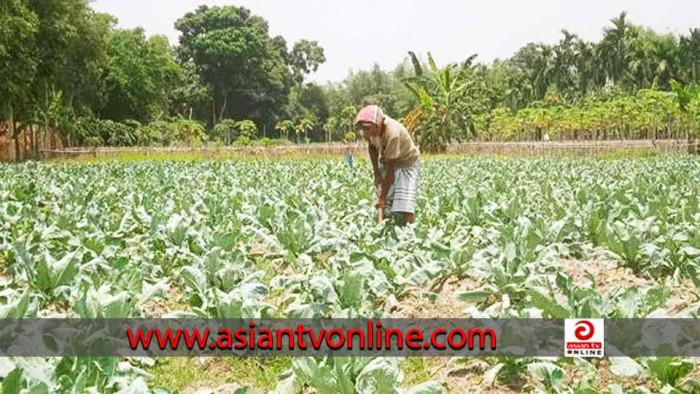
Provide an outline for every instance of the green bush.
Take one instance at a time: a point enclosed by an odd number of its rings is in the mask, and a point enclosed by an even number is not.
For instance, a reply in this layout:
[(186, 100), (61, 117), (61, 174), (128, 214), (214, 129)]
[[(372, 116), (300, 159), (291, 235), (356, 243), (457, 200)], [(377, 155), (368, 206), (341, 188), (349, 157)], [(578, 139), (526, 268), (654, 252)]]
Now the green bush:
[(256, 124), (250, 120), (243, 120), (236, 123), (236, 127), (240, 136), (244, 136), (250, 139), (254, 139), (257, 136), (258, 132)]
[(214, 126), (211, 133), (214, 138), (224, 142), (227, 145), (234, 141), (239, 135), (236, 121), (232, 119), (224, 119), (220, 122)]
[(79, 146), (161, 146), (180, 145), (197, 146), (202, 144), (207, 138), (203, 124), (197, 121), (185, 119), (163, 120), (155, 121), (146, 125), (141, 125), (138, 121), (128, 120), (123, 123), (107, 120), (103, 120), (91, 117), (80, 117), (75, 120), (73, 127), (73, 135), (75, 143)]
[(74, 126), (74, 133), (75, 143), (79, 146), (103, 146), (105, 143), (100, 133), (100, 123), (99, 119), (88, 117), (81, 117), (76, 119)]
[(178, 131), (178, 140), (184, 142), (188, 145), (201, 145), (207, 138), (204, 125), (199, 121), (184, 119), (179, 119), (175, 121)]
[(351, 142), (356, 140), (356, 134), (352, 131), (348, 131), (350, 132), (346, 132), (344, 136), (344, 141), (347, 142)]
[(265, 147), (268, 147), (276, 145), (275, 141), (269, 138), (263, 138), (258, 141), (258, 145)]
[(246, 136), (239, 136), (234, 143), (234, 146), (239, 147), (250, 146), (251, 144), (251, 139)]
[(108, 120), (102, 120), (100, 123), (102, 136), (109, 146), (133, 146), (137, 140), (135, 129), (125, 124)]
[(263, 138), (257, 141), (256, 140), (256, 145), (265, 147), (276, 146), (285, 146), (294, 145), (291, 141), (284, 139), (285, 138), (279, 139)]
[(109, 120), (103, 120), (91, 117), (80, 117), (75, 121), (73, 130), (75, 141), (78, 146), (131, 146), (137, 143), (138, 139), (138, 135), (137, 131), (138, 123), (133, 121), (127, 121), (127, 123), (121, 123)]
[(163, 146), (180, 145), (197, 146), (202, 144), (206, 139), (206, 135), (204, 125), (197, 121), (185, 119), (176, 119), (168, 121), (161, 120), (153, 122), (146, 126), (140, 127), (136, 134), (139, 145), (154, 145)]

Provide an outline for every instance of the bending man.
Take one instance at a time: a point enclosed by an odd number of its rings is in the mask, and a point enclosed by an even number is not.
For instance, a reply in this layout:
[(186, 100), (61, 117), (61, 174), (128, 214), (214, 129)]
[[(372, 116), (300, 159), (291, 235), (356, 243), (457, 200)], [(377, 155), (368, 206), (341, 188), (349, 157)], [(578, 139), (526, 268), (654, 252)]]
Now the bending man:
[(361, 109), (356, 118), (355, 123), (362, 132), (368, 143), (369, 154), (372, 162), (375, 186), (378, 192), (376, 207), (384, 212), (388, 211), (396, 216), (401, 225), (414, 221), (416, 195), (418, 186), (420, 152), (405, 127), (397, 121), (385, 115), (377, 105), (367, 105)]

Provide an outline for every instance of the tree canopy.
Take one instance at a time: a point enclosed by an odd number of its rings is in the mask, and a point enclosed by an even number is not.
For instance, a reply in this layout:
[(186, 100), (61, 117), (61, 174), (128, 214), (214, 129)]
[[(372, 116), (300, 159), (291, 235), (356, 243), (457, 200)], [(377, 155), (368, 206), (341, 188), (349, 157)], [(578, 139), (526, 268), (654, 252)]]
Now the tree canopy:
[[(580, 138), (647, 137), (652, 129), (654, 136), (697, 133), (698, 84), (700, 76), (700, 29), (696, 28), (680, 34), (659, 33), (631, 22), (625, 12), (611, 19), (598, 42), (590, 42), (565, 29), (557, 43), (528, 43), (510, 57), (485, 64), (474, 54), (465, 53), (462, 61), (437, 66), (429, 55), (410, 54), (392, 70), (383, 70), (376, 64), (368, 70), (353, 71), (342, 81), (323, 85), (307, 81), (327, 59), (321, 43), (306, 38), (290, 45), (282, 36), (271, 36), (267, 21), (242, 6), (202, 6), (182, 16), (174, 25), (181, 34), (176, 46), (162, 36), (147, 36), (143, 29), (118, 29), (115, 17), (93, 11), (87, 0), (4, 0), (0, 5), (0, 120), (12, 124), (12, 137), (16, 138), (31, 124), (40, 135), (56, 131), (65, 145), (200, 143), (210, 139), (233, 144), (239, 135), (252, 139), (259, 135), (293, 140), (303, 134), (313, 141), (333, 141), (353, 130), (352, 120), (357, 110), (368, 101), (382, 106), (389, 115), (405, 122), (425, 149), (441, 150), (451, 141), (474, 139), (537, 139), (546, 134), (553, 138)], [(103, 134), (97, 130), (111, 130), (118, 135)]]

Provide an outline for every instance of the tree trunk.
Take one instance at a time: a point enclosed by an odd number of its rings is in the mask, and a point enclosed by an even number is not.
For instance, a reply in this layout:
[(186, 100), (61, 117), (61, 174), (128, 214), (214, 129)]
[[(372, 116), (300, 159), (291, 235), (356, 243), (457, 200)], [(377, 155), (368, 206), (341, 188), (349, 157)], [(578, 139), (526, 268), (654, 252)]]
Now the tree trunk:
[(693, 138), (691, 137), (692, 133), (689, 131), (688, 130), (687, 135), (688, 153), (691, 154), (695, 153), (694, 145), (693, 142)]
[(34, 124), (31, 124), (30, 127), (32, 143), (32, 149), (34, 158), (38, 158), (38, 146), (36, 128), (35, 130)]
[(14, 158), (16, 162), (20, 161), (20, 152), (19, 139), (19, 135), (17, 132), (12, 105), (10, 105), (10, 130), (14, 140), (15, 153), (15, 157)]
[(24, 147), (23, 151), (24, 153), (24, 157), (27, 157), (28, 155), (28, 149), (31, 145), (30, 144), (29, 137), (30, 139), (30, 133), (26, 131), (25, 130), (23, 138), (24, 142), (23, 147)]
[(227, 105), (228, 94), (224, 94), (223, 103), (220, 110), (219, 117), (219, 122), (223, 120), (223, 118)]

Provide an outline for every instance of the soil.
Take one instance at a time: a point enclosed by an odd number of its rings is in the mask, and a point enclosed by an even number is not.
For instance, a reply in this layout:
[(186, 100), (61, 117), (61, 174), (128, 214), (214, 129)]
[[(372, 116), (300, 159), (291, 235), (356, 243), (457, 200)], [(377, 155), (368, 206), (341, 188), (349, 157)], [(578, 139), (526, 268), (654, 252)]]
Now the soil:
[(169, 313), (177, 311), (183, 311), (187, 309), (186, 306), (179, 303), (182, 294), (180, 289), (178, 287), (171, 285), (166, 295), (162, 298), (147, 301), (142, 307), (143, 311), (151, 318), (160, 318)]
[[(396, 318), (465, 318), (469, 317), (464, 310), (472, 304), (455, 297), (457, 293), (476, 289), (482, 285), (478, 282), (469, 278), (459, 279), (451, 277), (446, 279), (433, 281), (427, 286), (407, 291), (407, 296), (399, 300), (398, 304), (385, 311)], [(436, 297), (433, 302), (425, 297)]]
[(636, 276), (630, 268), (619, 267), (615, 261), (599, 256), (585, 260), (579, 260), (569, 259), (561, 261), (561, 266), (562, 271), (572, 278), (575, 284), (580, 285), (589, 285), (590, 281), (587, 277), (588, 272), (595, 278), (597, 288), (601, 294), (614, 287), (644, 287), (653, 284), (651, 280)]

